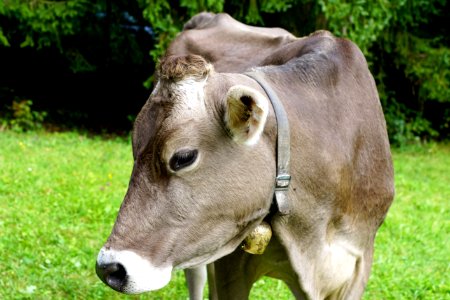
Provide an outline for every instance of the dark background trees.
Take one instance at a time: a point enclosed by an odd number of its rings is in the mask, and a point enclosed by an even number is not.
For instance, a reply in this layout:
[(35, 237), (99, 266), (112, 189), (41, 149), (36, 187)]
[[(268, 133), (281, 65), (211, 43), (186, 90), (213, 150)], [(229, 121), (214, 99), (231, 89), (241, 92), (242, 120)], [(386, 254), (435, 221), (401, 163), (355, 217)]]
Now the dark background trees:
[(154, 33), (142, 14), (142, 9), (136, 1), (87, 1), (83, 0), (65, 1), (43, 1), (1, 0), (0, 5), (0, 56), (0, 103), (4, 106), (11, 106), (13, 101), (20, 102), (30, 98), (33, 102), (32, 109), (48, 111), (47, 120), (62, 127), (80, 127), (89, 129), (113, 131), (130, 129), (131, 124), (129, 118), (138, 112), (149, 93), (143, 86), (143, 82), (153, 73), (153, 63), (149, 53), (154, 45)]
[(48, 111), (47, 120), (54, 124), (116, 131), (131, 129), (131, 121), (147, 98), (155, 62), (170, 41), (192, 15), (201, 11), (226, 12), (243, 22), (260, 26), (277, 26), (285, 28), (299, 36), (306, 35), (318, 29), (328, 29), (336, 35), (352, 39), (364, 52), (375, 77), (386, 116), (391, 141), (400, 144), (412, 141), (449, 138), (450, 132), (450, 46), (449, 27), (444, 19), (450, 14), (448, 1), (439, 0), (429, 1), (399, 0), (395, 1), (293, 0), (258, 0), (242, 1), (182, 0), (178, 1), (162, 0), (107, 0), (95, 1), (79, 0), (57, 1), (29, 0), (3, 0), (0, 4), (0, 102), (4, 119), (14, 115), (13, 103), (31, 99), (35, 110)]

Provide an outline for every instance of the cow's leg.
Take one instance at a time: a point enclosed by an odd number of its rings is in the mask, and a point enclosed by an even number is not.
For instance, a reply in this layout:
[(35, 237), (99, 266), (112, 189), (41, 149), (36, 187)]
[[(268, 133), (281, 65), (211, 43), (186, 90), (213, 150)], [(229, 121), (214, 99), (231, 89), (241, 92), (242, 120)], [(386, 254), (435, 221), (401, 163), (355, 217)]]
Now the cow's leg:
[(279, 242), (277, 237), (273, 236), (263, 255), (255, 255), (249, 254), (238, 248), (232, 253), (214, 262), (215, 280), (218, 299), (223, 300), (231, 299), (242, 300), (248, 299), (253, 285), (260, 277), (267, 276), (284, 281), (292, 291), (296, 299), (306, 299), (305, 295), (300, 287), (297, 275), (292, 268), (284, 247)]
[(207, 265), (208, 284), (209, 296), (209, 300), (218, 300), (217, 290), (216, 283), (215, 274), (215, 270), (214, 263), (211, 263)]
[(366, 250), (362, 259), (358, 260), (357, 264), (356, 264), (354, 273), (352, 277), (341, 289), (337, 291), (329, 297), (332, 300), (337, 299), (350, 300), (354, 300), (361, 299), (366, 285), (368, 280), (372, 263), (373, 257), (373, 247)]
[(188, 285), (190, 300), (202, 300), (203, 298), (203, 292), (207, 277), (206, 265), (194, 268), (184, 270), (187, 284)]
[(238, 248), (236, 251), (214, 262), (214, 275), (217, 295), (217, 299), (222, 300), (226, 300), (230, 299), (237, 300), (243, 300), (248, 299), (252, 285), (256, 279), (252, 278), (256, 276), (246, 268), (248, 260), (248, 254)]

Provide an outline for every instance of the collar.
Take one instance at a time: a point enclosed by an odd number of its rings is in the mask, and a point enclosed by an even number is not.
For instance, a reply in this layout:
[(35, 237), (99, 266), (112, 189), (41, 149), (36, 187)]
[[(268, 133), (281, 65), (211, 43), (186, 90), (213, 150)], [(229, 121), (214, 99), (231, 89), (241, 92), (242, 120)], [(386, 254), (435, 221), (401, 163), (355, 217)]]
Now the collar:
[(252, 71), (244, 74), (253, 79), (262, 87), (272, 104), (275, 113), (277, 124), (277, 146), (276, 150), (277, 154), (277, 172), (274, 185), (275, 186), (272, 207), (275, 206), (281, 215), (286, 215), (290, 213), (290, 204), (288, 200), (288, 191), (291, 177), (289, 173), (290, 153), (290, 134), (288, 116), (281, 102), (275, 92), (266, 81), (263, 73), (256, 71)]

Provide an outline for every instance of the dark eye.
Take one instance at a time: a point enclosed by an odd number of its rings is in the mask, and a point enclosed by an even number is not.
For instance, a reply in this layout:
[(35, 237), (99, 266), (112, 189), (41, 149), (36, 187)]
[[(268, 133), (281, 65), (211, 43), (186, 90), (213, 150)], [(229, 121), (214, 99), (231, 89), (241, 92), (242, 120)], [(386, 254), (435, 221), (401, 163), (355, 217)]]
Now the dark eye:
[(198, 150), (182, 150), (180, 151), (175, 153), (171, 158), (169, 164), (170, 168), (174, 171), (179, 171), (179, 170), (188, 166), (192, 164), (196, 161), (198, 154)]

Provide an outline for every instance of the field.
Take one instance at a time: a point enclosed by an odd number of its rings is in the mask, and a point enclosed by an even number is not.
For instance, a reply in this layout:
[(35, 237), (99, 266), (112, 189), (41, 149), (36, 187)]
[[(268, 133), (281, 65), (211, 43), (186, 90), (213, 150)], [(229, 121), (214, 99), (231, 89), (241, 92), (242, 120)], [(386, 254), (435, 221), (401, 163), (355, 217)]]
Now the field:
[[(128, 139), (92, 137), (77, 133), (17, 133), (5, 131), (0, 134), (0, 299), (188, 299), (182, 271), (175, 272), (171, 283), (161, 291), (139, 296), (123, 296), (109, 289), (97, 279), (94, 269), (97, 252), (109, 234), (117, 212), (126, 190), (132, 166), (131, 147)], [(396, 175), (396, 198), (386, 220), (377, 237), (373, 270), (364, 299), (450, 299), (450, 145), (430, 144), (425, 146), (415, 146), (393, 150)], [(284, 284), (275, 280), (265, 278), (256, 284), (251, 294), (251, 299), (293, 299)]]

